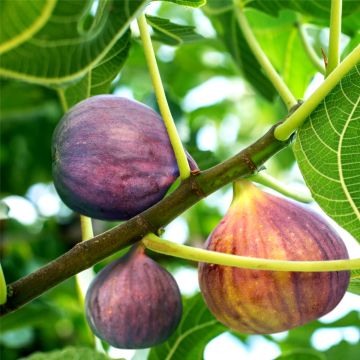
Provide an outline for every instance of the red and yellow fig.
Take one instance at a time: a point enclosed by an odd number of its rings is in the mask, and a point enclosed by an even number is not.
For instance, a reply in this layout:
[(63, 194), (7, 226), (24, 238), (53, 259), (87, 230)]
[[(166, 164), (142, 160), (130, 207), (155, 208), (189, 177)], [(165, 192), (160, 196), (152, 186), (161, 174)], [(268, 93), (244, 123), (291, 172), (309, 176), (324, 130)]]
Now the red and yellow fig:
[[(217, 319), (230, 328), (243, 333), (258, 334), (266, 334), (284, 331), (301, 325), (318, 318), (332, 310), (341, 300), (347, 289), (350, 275), (348, 271), (334, 272), (290, 272), (255, 270), (201, 263), (199, 267), (199, 283), (206, 304)], [(241, 181), (234, 184), (234, 198), (227, 213), (209, 237), (206, 244), (207, 250), (252, 257), (282, 260), (331, 260), (348, 258), (347, 250), (342, 240), (324, 219), (310, 209), (291, 201), (263, 192), (248, 181)]]
[(100, 271), (89, 287), (85, 301), (86, 317), (93, 332), (100, 338), (106, 341), (114, 347), (128, 349), (136, 349), (152, 347), (166, 340), (175, 330), (181, 318), (182, 312), (182, 305), (180, 292), (176, 282), (172, 275), (146, 255), (142, 246), (136, 246), (123, 257), (110, 264)]

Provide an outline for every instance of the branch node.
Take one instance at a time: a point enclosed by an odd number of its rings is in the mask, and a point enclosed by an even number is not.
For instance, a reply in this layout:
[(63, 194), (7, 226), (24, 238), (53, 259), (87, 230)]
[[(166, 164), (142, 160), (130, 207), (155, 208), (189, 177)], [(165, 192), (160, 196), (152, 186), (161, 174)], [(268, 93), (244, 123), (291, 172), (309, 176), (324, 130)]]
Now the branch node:
[(191, 190), (194, 194), (200, 198), (203, 198), (207, 196), (200, 185), (199, 185), (197, 181), (197, 176), (202, 173), (201, 172), (200, 170), (195, 170), (197, 171), (192, 171), (188, 180), (190, 182), (190, 186)]
[(251, 158), (250, 154), (246, 153), (248, 152), (243, 151), (241, 154), (241, 158), (243, 162), (247, 167), (249, 170), (251, 174), (256, 174), (259, 170), (259, 168)]
[(153, 226), (150, 222), (141, 215), (137, 215), (135, 218), (135, 221), (137, 226), (140, 230), (141, 236), (142, 237), (148, 234), (149, 233), (157, 233), (158, 229)]

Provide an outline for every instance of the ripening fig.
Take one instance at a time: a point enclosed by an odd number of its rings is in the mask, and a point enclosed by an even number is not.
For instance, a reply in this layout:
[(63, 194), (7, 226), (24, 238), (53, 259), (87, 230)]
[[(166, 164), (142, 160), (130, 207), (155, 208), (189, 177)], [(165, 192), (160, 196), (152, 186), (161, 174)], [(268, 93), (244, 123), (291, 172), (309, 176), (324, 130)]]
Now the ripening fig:
[[(55, 129), (52, 148), (53, 160), (53, 177), (55, 186), (64, 203), (75, 211), (93, 218), (108, 220), (126, 220), (149, 208), (163, 198), (168, 189), (178, 176), (179, 172), (173, 150), (169, 140), (165, 126), (160, 116), (150, 108), (138, 102), (113, 95), (98, 95), (85, 100), (77, 104), (66, 113)], [(187, 153), (191, 169), (198, 168), (193, 160)]]
[(104, 340), (114, 347), (126, 349), (136, 349), (152, 347), (166, 340), (175, 330), (181, 318), (182, 312), (182, 304), (179, 289), (172, 275), (145, 254), (144, 247), (140, 245), (134, 247), (123, 257), (110, 264), (99, 272), (87, 291), (85, 302), (86, 317), (93, 332), (100, 338)]
[[(334, 272), (288, 272), (255, 270), (201, 263), (199, 267), (199, 283), (206, 304), (217, 319), (228, 327), (243, 333), (256, 334), (268, 334), (284, 331), (301, 325), (318, 318), (332, 310), (341, 300), (347, 289), (350, 275), (348, 271)], [(209, 237), (206, 244), (206, 249), (231, 254), (261, 258), (283, 260), (324, 260), (347, 259), (348, 253), (342, 240), (326, 221), (310, 209), (291, 201), (265, 193), (247, 181), (240, 181), (234, 184), (234, 198), (227, 213)]]

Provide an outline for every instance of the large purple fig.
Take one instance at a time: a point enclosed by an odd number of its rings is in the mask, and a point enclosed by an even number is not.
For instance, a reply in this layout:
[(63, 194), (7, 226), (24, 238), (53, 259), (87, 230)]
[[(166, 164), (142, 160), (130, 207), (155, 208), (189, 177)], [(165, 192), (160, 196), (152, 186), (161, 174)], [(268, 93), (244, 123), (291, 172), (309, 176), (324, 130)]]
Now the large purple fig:
[(146, 348), (154, 346), (166, 340), (176, 328), (181, 318), (182, 310), (181, 295), (173, 276), (146, 255), (142, 246), (135, 246), (128, 254), (105, 267), (95, 278), (88, 289), (85, 302), (86, 315), (89, 325), (97, 336), (117, 348), (132, 349)]
[[(202, 293), (209, 308), (218, 320), (227, 326), (242, 333), (264, 334), (284, 331), (318, 318), (332, 310), (339, 302), (345, 293), (349, 282), (349, 272), (295, 272), (263, 271), (200, 263), (199, 268), (199, 280)], [(234, 198), (226, 215), (208, 238), (206, 245), (208, 250), (251, 257), (282, 260), (331, 260), (348, 258), (348, 253), (342, 240), (326, 221), (310, 209), (291, 201), (271, 195), (260, 190), (249, 182), (242, 181), (234, 184)]]
[[(179, 175), (177, 164), (164, 124), (160, 116), (150, 108), (136, 101), (111, 95), (100, 95), (82, 101), (67, 112), (58, 125), (53, 136), (53, 175), (55, 187), (65, 204), (75, 211), (93, 218), (109, 220), (127, 220), (161, 200), (170, 186)], [(188, 154), (190, 166), (194, 170), (197, 166)]]

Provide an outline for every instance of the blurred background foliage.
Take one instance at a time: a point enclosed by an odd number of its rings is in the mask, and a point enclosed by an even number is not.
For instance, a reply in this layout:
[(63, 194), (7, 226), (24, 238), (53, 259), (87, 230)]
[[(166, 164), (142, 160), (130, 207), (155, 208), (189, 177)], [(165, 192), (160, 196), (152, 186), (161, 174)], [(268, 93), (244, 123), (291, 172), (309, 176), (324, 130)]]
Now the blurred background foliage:
[[(189, 27), (187, 36), (180, 40), (165, 36), (165, 32), (154, 31), (154, 44), (164, 85), (172, 112), (184, 144), (203, 170), (226, 159), (262, 135), (268, 128), (286, 115), (286, 110), (250, 52), (231, 10), (231, 1), (210, 0), (202, 10), (178, 5), (176, 1), (153, 2), (148, 9), (149, 14)], [(41, 81), (25, 82), (18, 78), (3, 76), (0, 81), (1, 149), (1, 200), (9, 209), (8, 218), (3, 210), (0, 222), (1, 243), (0, 248), (2, 265), (8, 283), (30, 273), (68, 250), (81, 239), (79, 217), (61, 203), (52, 185), (51, 166), (51, 141), (53, 130), (64, 112), (58, 94), (63, 85), (42, 86)], [(304, 50), (298, 30), (299, 23), (306, 28), (308, 40), (320, 58), (322, 49), (327, 52), (329, 1), (292, 1), (286, 2), (266, 1), (250, 1), (247, 16), (261, 45), (278, 71), (298, 98), (304, 98), (319, 74)], [(11, 360), (27, 356), (36, 351), (49, 351), (70, 346), (94, 347), (94, 340), (86, 324), (81, 298), (74, 277), (48, 292), (23, 308), (1, 320), (0, 355), (2, 359)], [(314, 358), (355, 360), (359, 354), (359, 307), (351, 306), (334, 321), (316, 321), (283, 334), (271, 336), (246, 336), (233, 333), (227, 333), (208, 345), (205, 352), (206, 360), (219, 358), (222, 346), (228, 346), (236, 352), (227, 360), (238, 359), (240, 353), (243, 359), (272, 359), (283, 353), (283, 359), (295, 359), (296, 351), (308, 349)], [(156, 102), (136, 26), (132, 23), (131, 34), (126, 32), (114, 46), (113, 53), (93, 70), (92, 94), (108, 91), (119, 95), (133, 98), (157, 109)], [(200, 247), (220, 220), (231, 200), (231, 191), (229, 185), (191, 208), (166, 228), (164, 238)], [(198, 293), (195, 263), (151, 253), (152, 257), (171, 270), (179, 282), (185, 299)], [(267, 170), (271, 175), (300, 190), (304, 188), (290, 146), (267, 163)], [(343, 54), (347, 53), (359, 42), (359, 2), (344, 2), (344, 17)], [(64, 92), (69, 105), (84, 98), (88, 72), (68, 85)], [(94, 233), (99, 233), (117, 224), (94, 221)], [(90, 28), (97, 15), (89, 10), (82, 26)], [(121, 254), (117, 253), (95, 266), (95, 272)], [(62, 35), (63, 28), (48, 25), (52, 33)], [(161, 349), (152, 351), (150, 358), (160, 358)], [(136, 359), (146, 358), (146, 352), (141, 351), (134, 354)], [(83, 7), (91, 8), (97, 1), (84, 1)], [(5, 68), (13, 50), (1, 63)], [(218, 324), (216, 336), (226, 330)], [(133, 355), (108, 352), (116, 357)], [(3, 0), (1, 11), (10, 11)], [(355, 294), (347, 303), (354, 302)]]

